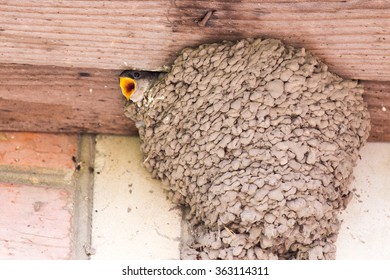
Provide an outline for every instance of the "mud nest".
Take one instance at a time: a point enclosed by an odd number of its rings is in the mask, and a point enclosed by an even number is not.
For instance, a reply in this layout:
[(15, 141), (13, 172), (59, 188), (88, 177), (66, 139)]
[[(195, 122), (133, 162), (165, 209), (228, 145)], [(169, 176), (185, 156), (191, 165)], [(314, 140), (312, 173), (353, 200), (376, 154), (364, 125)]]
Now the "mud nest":
[(368, 112), (362, 98), (363, 89), (354, 81), (343, 79), (328, 71), (328, 67), (307, 51), (284, 45), (280, 40), (245, 39), (241, 41), (202, 45), (193, 49), (184, 49), (173, 64), (169, 73), (147, 93), (141, 103), (129, 105), (126, 109), (126, 115), (137, 122), (147, 169), (166, 186), (171, 201), (188, 208), (187, 219), (191, 236), (184, 241), (181, 258), (200, 259), (335, 259), (335, 243), (340, 225), (338, 214), (345, 208), (351, 197), (349, 186), (353, 178), (352, 171), (358, 156), (358, 150), (366, 141), (370, 128)]

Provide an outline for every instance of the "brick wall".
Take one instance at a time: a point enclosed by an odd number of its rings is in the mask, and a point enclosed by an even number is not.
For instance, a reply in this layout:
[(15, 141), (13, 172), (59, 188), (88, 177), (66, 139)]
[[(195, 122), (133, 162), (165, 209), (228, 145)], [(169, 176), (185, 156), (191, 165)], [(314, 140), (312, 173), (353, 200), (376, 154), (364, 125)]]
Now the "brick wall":
[(74, 258), (74, 232), (73, 228), (76, 184), (74, 176), (75, 172), (75, 162), (77, 158), (77, 148), (78, 138), (74, 135), (62, 135), (27, 133), (6, 133), (2, 132), (0, 138), (0, 259), (69, 259)]
[(167, 200), (159, 181), (153, 180), (142, 164), (143, 159), (138, 138), (103, 136), (96, 137), (89, 135), (70, 135), (27, 133), (10, 133), (0, 132), (0, 259), (114, 259), (123, 258), (140, 259), (179, 258), (181, 212)]

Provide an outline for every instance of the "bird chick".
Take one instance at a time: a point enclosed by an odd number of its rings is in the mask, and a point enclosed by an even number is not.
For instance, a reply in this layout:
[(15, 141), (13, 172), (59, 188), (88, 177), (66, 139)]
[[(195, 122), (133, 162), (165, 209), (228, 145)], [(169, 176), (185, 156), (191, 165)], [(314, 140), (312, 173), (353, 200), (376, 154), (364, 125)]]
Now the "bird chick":
[(145, 94), (154, 84), (159, 78), (160, 73), (156, 72), (143, 71), (127, 70), (121, 73), (119, 77), (119, 81), (121, 90), (123, 94), (127, 101), (134, 102), (138, 102), (142, 100)]

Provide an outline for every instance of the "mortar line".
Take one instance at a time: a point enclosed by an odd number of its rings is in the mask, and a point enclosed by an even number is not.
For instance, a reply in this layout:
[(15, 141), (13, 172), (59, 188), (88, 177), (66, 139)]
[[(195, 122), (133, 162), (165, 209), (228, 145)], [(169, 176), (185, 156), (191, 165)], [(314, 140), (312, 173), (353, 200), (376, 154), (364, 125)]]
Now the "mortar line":
[(75, 189), (74, 206), (73, 229), (73, 255), (74, 259), (90, 259), (90, 255), (94, 253), (91, 247), (92, 237), (92, 223), (93, 191), (94, 177), (93, 173), (95, 154), (95, 135), (79, 135), (78, 140), (78, 144), (77, 163), (80, 163), (80, 168), (75, 177)]
[(24, 167), (18, 167), (7, 165), (3, 165), (5, 166), (0, 166), (0, 178), (1, 182), (5, 183), (16, 184), (22, 184), (40, 187), (49, 187), (54, 188), (61, 187), (72, 187), (72, 179), (74, 171), (65, 171), (58, 169), (51, 169), (39, 167), (28, 168)]

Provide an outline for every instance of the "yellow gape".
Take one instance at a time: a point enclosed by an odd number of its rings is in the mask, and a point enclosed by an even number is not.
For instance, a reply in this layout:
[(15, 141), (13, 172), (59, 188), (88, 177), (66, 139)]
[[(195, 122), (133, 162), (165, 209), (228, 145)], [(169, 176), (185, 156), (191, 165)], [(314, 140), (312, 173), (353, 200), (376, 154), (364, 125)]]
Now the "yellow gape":
[(125, 97), (128, 102), (134, 93), (136, 90), (136, 82), (134, 79), (127, 77), (120, 77), (120, 85), (122, 93)]

